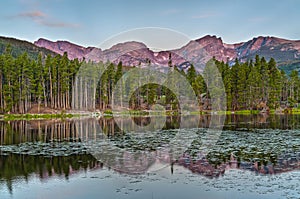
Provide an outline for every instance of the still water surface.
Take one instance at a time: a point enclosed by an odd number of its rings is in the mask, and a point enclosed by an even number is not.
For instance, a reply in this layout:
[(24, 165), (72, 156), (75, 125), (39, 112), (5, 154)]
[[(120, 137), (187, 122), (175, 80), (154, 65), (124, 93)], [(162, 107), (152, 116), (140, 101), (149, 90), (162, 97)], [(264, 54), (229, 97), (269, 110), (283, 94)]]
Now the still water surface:
[[(155, 118), (148, 117), (124, 118), (87, 118), (66, 120), (20, 121), (0, 122), (0, 198), (6, 198), (300, 198), (300, 115), (231, 115), (226, 117), (225, 124), (222, 131), (208, 153), (203, 153), (205, 144), (203, 138), (210, 133), (207, 129), (211, 120), (211, 116), (203, 115), (201, 116), (167, 117), (163, 128), (141, 132), (125, 132), (121, 130), (134, 124), (147, 125)], [(177, 135), (191, 135), (185, 148), (180, 148), (182, 142), (178, 141)], [(185, 137), (181, 137), (185, 143)]]

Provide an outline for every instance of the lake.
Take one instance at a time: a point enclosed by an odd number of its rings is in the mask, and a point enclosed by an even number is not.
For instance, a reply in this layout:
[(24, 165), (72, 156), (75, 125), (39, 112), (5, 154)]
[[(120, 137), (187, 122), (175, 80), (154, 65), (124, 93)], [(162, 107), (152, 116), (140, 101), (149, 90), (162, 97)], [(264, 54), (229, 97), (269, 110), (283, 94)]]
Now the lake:
[(0, 121), (0, 198), (134, 198), (214, 198), (300, 198), (300, 115), (258, 115), (225, 115), (172, 116), (96, 118), (78, 118), (61, 120)]

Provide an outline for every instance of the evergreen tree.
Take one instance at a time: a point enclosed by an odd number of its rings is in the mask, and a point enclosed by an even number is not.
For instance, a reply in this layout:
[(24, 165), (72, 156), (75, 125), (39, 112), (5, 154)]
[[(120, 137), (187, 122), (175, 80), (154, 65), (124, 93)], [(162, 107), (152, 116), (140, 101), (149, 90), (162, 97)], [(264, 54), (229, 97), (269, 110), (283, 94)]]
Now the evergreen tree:
[[(35, 105), (39, 113), (42, 106), (59, 110), (63, 109), (78, 108), (90, 109), (95, 110), (97, 106), (101, 109), (114, 108), (114, 99), (124, 101), (123, 97), (128, 98), (131, 108), (146, 108), (141, 105), (150, 106), (155, 103), (167, 105), (173, 110), (178, 110), (178, 101), (184, 93), (175, 74), (180, 74), (186, 77), (199, 99), (199, 105), (211, 100), (220, 104), (225, 99), (220, 88), (221, 79), (225, 87), (225, 92), (227, 96), (227, 110), (258, 109), (262, 103), (271, 108), (275, 109), (284, 104), (293, 107), (298, 105), (300, 98), (300, 79), (297, 71), (292, 71), (289, 76), (277, 68), (275, 60), (271, 58), (268, 62), (265, 58), (256, 56), (254, 61), (241, 63), (236, 59), (232, 67), (228, 63), (220, 62), (213, 58), (208, 65), (204, 70), (203, 75), (197, 73), (195, 68), (192, 64), (187, 71), (179, 70), (172, 62), (172, 57), (170, 53), (168, 62), (169, 70), (167, 75), (168, 79), (165, 85), (149, 84), (141, 86), (140, 78), (148, 78), (146, 73), (135, 72), (130, 76), (126, 72), (130, 67), (123, 66), (121, 62), (117, 65), (107, 62), (107, 69), (103, 63), (97, 63), (74, 60), (69, 60), (67, 54), (53, 56), (49, 55), (44, 57), (40, 53), (35, 61), (25, 53), (13, 58), (11, 47), (7, 46), (5, 51), (0, 57), (0, 113), (26, 113)], [(146, 59), (149, 67), (151, 62)], [(210, 108), (208, 103), (205, 108)], [(118, 81), (120, 85), (115, 87)], [(80, 68), (81, 73), (77, 74)], [(131, 67), (129, 71), (135, 68)]]
[(288, 85), (289, 87), (289, 93), (288, 102), (290, 107), (293, 107), (297, 105), (298, 104), (299, 96), (299, 76), (298, 71), (295, 70), (291, 72), (290, 76), (290, 80)]

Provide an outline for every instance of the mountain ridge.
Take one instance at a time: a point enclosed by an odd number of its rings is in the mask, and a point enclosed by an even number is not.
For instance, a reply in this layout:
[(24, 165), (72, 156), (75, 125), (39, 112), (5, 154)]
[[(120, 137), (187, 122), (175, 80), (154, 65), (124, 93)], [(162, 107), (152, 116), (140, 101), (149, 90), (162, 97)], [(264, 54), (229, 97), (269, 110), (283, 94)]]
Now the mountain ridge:
[[(96, 62), (109, 60), (115, 63), (122, 61), (123, 64), (128, 66), (149, 64), (153, 65), (168, 66), (169, 58), (170, 53), (172, 57), (172, 64), (177, 65), (187, 61), (196, 65), (197, 70), (202, 70), (208, 60), (214, 57), (218, 60), (226, 62), (233, 63), (236, 58), (240, 61), (246, 61), (252, 59), (254, 59), (256, 54), (263, 56), (267, 59), (274, 58), (277, 62), (279, 67), (285, 68), (287, 71), (291, 66), (294, 70), (300, 68), (300, 40), (291, 40), (270, 36), (259, 36), (245, 42), (241, 42), (232, 44), (228, 44), (223, 42), (222, 38), (213, 35), (208, 35), (192, 41), (178, 49), (154, 52), (141, 42), (132, 41), (114, 44), (111, 48), (103, 50), (96, 47), (84, 47), (64, 40), (52, 41), (47, 39), (41, 38), (34, 42), (34, 46), (29, 42), (12, 38), (4, 37), (0, 37), (2, 44), (2, 52), (5, 46), (3, 45), (13, 41), (14, 46), (21, 46), (22, 52), (29, 48), (31, 53), (32, 50), (35, 58), (38, 51), (43, 51), (44, 54), (53, 52), (53, 54), (62, 54), (66, 51), (70, 59), (84, 59)], [(28, 46), (23, 49), (22, 45)]]
[(46, 48), (60, 54), (67, 51), (70, 59), (78, 58), (90, 60), (96, 62), (109, 60), (115, 63), (122, 61), (123, 64), (131, 66), (141, 64), (148, 64), (150, 59), (151, 64), (155, 65), (168, 66), (169, 54), (172, 54), (172, 64), (179, 65), (184, 62), (188, 61), (196, 65), (198, 70), (202, 70), (206, 62), (213, 57), (220, 61), (229, 62), (233, 63), (236, 58), (240, 61), (246, 61), (252, 59), (254, 59), (256, 54), (263, 56), (267, 59), (273, 58), (278, 62), (278, 66), (285, 66), (291, 64), (300, 63), (300, 40), (291, 40), (270, 36), (259, 36), (244, 42), (229, 44), (223, 42), (222, 38), (214, 35), (207, 35), (205, 36), (191, 41), (180, 48), (171, 50), (155, 52), (148, 48), (144, 43), (133, 41), (115, 44), (111, 48), (103, 50), (96, 47), (85, 47), (66, 41), (53, 41), (42, 39), (42, 38), (34, 42), (35, 45)]

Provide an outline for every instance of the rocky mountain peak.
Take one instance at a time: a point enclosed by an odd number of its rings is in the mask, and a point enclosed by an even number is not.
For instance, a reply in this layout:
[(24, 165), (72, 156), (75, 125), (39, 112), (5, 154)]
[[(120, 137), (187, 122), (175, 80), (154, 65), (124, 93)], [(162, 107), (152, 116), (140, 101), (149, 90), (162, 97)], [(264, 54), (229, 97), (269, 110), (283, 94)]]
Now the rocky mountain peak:
[(153, 52), (143, 43), (134, 41), (130, 41), (116, 44), (110, 48), (103, 51), (99, 48), (93, 47), (87, 47), (87, 48), (65, 41), (59, 41), (53, 42), (42, 38), (33, 43), (39, 47), (43, 47), (60, 54), (67, 52), (70, 59), (78, 58), (80, 59), (85, 58), (96, 62), (109, 60), (115, 63), (122, 61), (123, 64), (130, 66), (137, 65), (141, 63), (149, 63), (149, 59), (152, 65), (168, 66), (169, 53), (172, 53), (172, 63), (178, 66), (185, 62), (190, 62), (194, 64), (199, 72), (204, 67), (206, 62), (213, 57), (221, 61), (229, 62), (233, 61), (237, 58), (241, 61), (246, 61), (254, 58), (256, 54), (263, 56), (268, 60), (271, 57), (275, 58), (279, 65), (283, 65), (287, 63), (300, 63), (300, 41), (296, 41), (267, 36), (262, 36), (256, 37), (246, 42), (242, 42), (233, 44), (225, 44), (221, 38), (214, 35), (206, 35), (206, 36), (190, 42), (181, 48), (168, 51)]
[(73, 59), (77, 58), (79, 59), (83, 59), (83, 57), (95, 49), (95, 47), (90, 47), (86, 48), (82, 46), (75, 44), (72, 43), (68, 41), (65, 41), (59, 40), (55, 42), (42, 38), (41, 38), (34, 42), (34, 43), (36, 46), (43, 47), (61, 55), (63, 55), (64, 51), (68, 53), (68, 57), (69, 59)]

